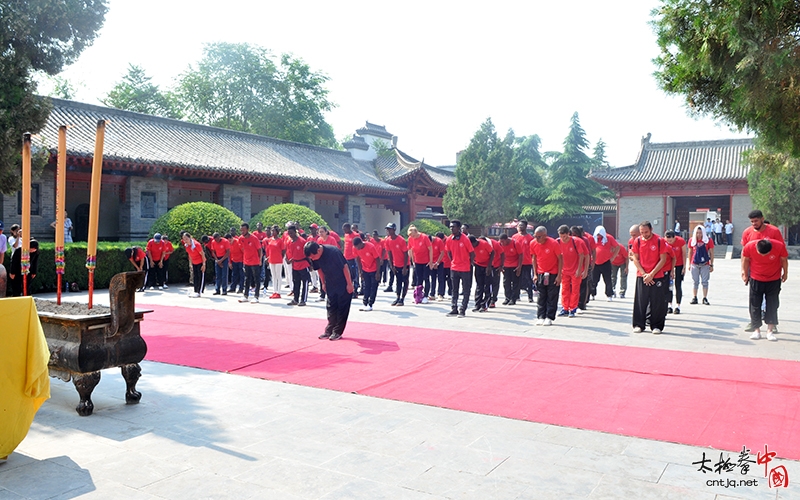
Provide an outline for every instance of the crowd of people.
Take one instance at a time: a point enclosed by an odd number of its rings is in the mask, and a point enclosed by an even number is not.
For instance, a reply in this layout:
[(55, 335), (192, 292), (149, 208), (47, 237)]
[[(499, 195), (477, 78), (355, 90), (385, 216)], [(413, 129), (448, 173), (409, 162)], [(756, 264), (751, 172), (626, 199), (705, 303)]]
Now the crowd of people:
[[(627, 245), (599, 226), (589, 235), (580, 226), (560, 226), (553, 238), (542, 225), (529, 232), (527, 220), (519, 221), (515, 234), (492, 238), (469, 234), (469, 227), (453, 219), (447, 236), (442, 232), (430, 236), (410, 225), (407, 239), (398, 233), (395, 223), (385, 225), (385, 234), (361, 232), (356, 224), (343, 224), (342, 234), (311, 223), (307, 232), (295, 222), (264, 228), (259, 222), (253, 232), (247, 223), (224, 234), (202, 235), (199, 240), (187, 232), (179, 237), (189, 257), (193, 287), (190, 297), (201, 297), (212, 261), (214, 295), (237, 294), (239, 302), (259, 303), (263, 291), (272, 299), (281, 299), (288, 288), (289, 306), (304, 307), (312, 294), (328, 307), (329, 327), (321, 338), (340, 339), (354, 298), (362, 301), (361, 312), (372, 312), (379, 288), (394, 294), (393, 307), (403, 307), (408, 299), (420, 304), (450, 299), (449, 317), (465, 317), (472, 299), (472, 313), (484, 313), (498, 305), (502, 288), (502, 306), (515, 306), (524, 292), (529, 302), (537, 301), (537, 325), (550, 326), (558, 317), (575, 318), (601, 293), (609, 301), (627, 296), (629, 264), (636, 270), (632, 320), (633, 332), (662, 333), (668, 314), (681, 314), (684, 278), (688, 275), (693, 283), (691, 304), (710, 305), (708, 294), (710, 278), (714, 269), (716, 239), (702, 224), (695, 227), (688, 241), (673, 229), (659, 237), (647, 220), (631, 227)], [(751, 212), (751, 226), (743, 234), (742, 276), (751, 288), (751, 323), (747, 329), (754, 339), (761, 337), (762, 321), (767, 323), (767, 339), (776, 340), (778, 295), (789, 268), (781, 231), (765, 222), (760, 211)], [(132, 247), (125, 253), (137, 269), (148, 271), (145, 288), (166, 288), (166, 269), (172, 246), (166, 237), (156, 233), (144, 249)], [(760, 293), (757, 316), (752, 305)]]

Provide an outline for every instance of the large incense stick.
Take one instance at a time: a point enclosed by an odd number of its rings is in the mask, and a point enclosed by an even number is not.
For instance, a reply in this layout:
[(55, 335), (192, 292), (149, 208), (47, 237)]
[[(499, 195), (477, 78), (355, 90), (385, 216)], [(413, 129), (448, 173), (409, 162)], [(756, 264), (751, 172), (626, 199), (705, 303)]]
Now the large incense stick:
[(99, 223), (100, 196), (102, 173), (104, 135), (106, 120), (99, 120), (97, 124), (96, 141), (92, 170), (88, 236), (86, 266), (89, 271), (89, 301), (88, 306), (90, 310), (93, 304), (94, 272), (96, 265), (97, 244)]
[(31, 230), (30, 226), (31, 206), (32, 175), (31, 172), (31, 134), (26, 132), (23, 136), (22, 163), (22, 187), (21, 194), (22, 198), (21, 217), (22, 231), (24, 231), (22, 239), (21, 256), (21, 271), (23, 286), (23, 295), (27, 297), (27, 276), (30, 271), (30, 242)]
[(65, 252), (64, 248), (65, 230), (65, 194), (66, 184), (65, 180), (66, 168), (66, 137), (67, 127), (62, 125), (59, 129), (58, 152), (58, 158), (56, 174), (56, 216), (55, 239), (55, 261), (57, 277), (57, 304), (61, 305), (62, 281), (63, 275), (65, 271)]

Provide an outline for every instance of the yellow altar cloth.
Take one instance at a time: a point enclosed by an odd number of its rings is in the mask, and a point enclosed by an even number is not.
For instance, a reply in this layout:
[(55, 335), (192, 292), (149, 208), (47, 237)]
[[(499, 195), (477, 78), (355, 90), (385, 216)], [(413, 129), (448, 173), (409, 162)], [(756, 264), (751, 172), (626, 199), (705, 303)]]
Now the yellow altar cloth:
[(27, 435), (35, 414), (44, 401), (50, 397), (50, 384), (48, 371), (49, 349), (38, 316), (33, 297), (0, 298), (0, 460), (11, 454)]

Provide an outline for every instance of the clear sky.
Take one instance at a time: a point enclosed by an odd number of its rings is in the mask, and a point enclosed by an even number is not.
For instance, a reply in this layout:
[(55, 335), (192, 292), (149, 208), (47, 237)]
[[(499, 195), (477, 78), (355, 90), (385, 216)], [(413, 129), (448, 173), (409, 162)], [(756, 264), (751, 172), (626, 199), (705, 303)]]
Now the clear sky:
[(175, 77), (201, 58), (203, 44), (213, 42), (247, 42), (265, 47), (277, 54), (289, 51), (329, 77), (330, 98), (339, 106), (326, 116), (339, 139), (370, 121), (384, 126), (398, 137), (398, 148), (433, 165), (454, 165), (456, 152), (465, 148), (480, 124), (490, 116), (501, 135), (511, 127), (517, 135), (539, 134), (545, 151), (560, 149), (573, 112), (577, 111), (592, 147), (600, 137), (607, 143), (607, 156), (612, 166), (626, 166), (635, 162), (642, 136), (651, 131), (653, 142), (709, 140), (744, 136), (708, 118), (690, 118), (681, 100), (660, 92), (652, 74), (656, 67), (651, 62), (658, 52), (649, 19), (656, 0), (598, 0), (457, 2), (407, 0), (398, 2), (240, 0), (236, 2), (169, 0), (110, 0), (106, 22), (95, 42), (62, 75), (78, 86), (77, 100), (96, 104), (125, 74), (129, 63), (140, 65), (162, 88), (171, 86)]

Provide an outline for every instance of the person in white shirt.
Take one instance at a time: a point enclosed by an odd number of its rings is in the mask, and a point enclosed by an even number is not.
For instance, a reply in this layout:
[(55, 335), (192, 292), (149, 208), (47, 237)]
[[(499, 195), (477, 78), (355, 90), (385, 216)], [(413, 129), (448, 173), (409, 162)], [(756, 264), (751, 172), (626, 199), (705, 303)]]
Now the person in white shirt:
[(733, 235), (734, 227), (730, 220), (726, 220), (726, 223), (724, 227), (728, 246), (732, 246), (733, 244)]
[(674, 232), (678, 234), (680, 234), (680, 230), (681, 226), (679, 220), (676, 219), (675, 221)]
[[(64, 214), (64, 243), (73, 243), (72, 234), (73, 224), (71, 220), (68, 216), (68, 213), (65, 209)], [(57, 220), (51, 223), (51, 227), (55, 228)]]
[(714, 234), (715, 238), (715, 244), (719, 245), (723, 245), (723, 225), (720, 219), (716, 219), (713, 225)]

